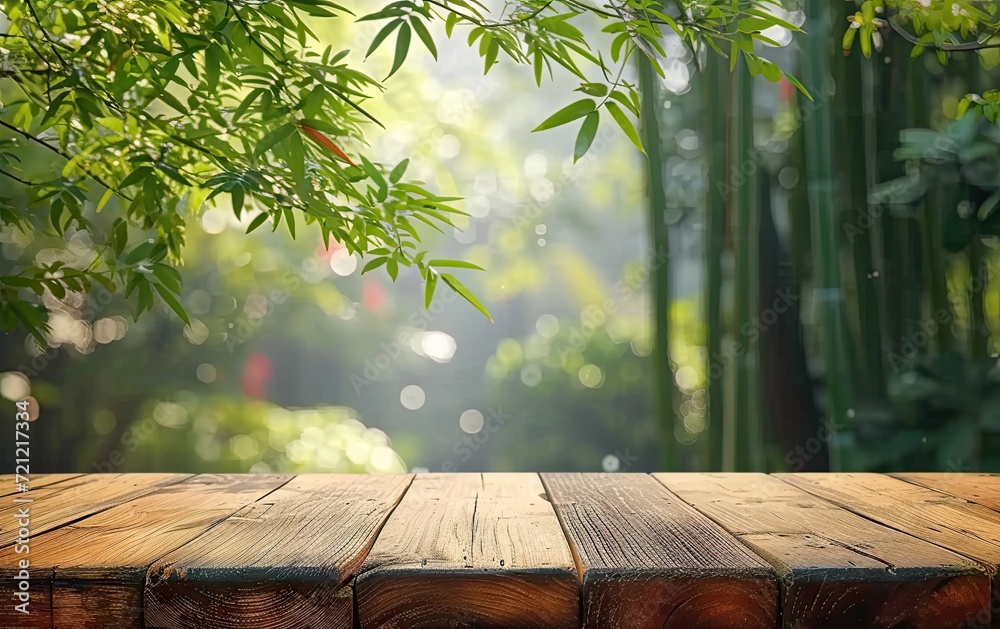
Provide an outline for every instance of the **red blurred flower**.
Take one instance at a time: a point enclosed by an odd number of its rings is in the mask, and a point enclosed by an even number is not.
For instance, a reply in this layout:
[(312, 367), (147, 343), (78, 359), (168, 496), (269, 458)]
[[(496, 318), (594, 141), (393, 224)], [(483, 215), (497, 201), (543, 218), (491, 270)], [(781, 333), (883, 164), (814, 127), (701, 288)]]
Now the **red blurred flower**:
[(378, 282), (371, 280), (366, 277), (363, 282), (361, 302), (364, 308), (374, 314), (380, 314), (385, 306), (386, 299), (384, 290)]
[(342, 244), (331, 237), (328, 246), (324, 246), (321, 238), (317, 247), (316, 254), (317, 257), (327, 263), (329, 263), (331, 257), (337, 250), (343, 247)]
[(778, 87), (778, 91), (779, 101), (784, 103), (790, 101), (794, 95), (796, 90), (795, 86), (786, 78), (782, 77), (779, 82)]
[(262, 353), (253, 353), (247, 358), (241, 379), (241, 389), (246, 396), (255, 399), (264, 399), (266, 395), (267, 385), (273, 374), (273, 366), (269, 357)]

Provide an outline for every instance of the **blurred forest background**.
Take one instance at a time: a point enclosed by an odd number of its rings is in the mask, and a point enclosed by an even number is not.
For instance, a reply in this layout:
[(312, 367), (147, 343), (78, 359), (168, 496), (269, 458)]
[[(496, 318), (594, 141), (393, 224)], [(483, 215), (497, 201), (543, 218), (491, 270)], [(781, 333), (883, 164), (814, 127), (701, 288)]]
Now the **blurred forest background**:
[[(995, 284), (1000, 219), (1000, 128), (958, 107), (965, 94), (990, 89), (1000, 72), (1000, 49), (911, 56), (912, 43), (889, 31), (880, 52), (843, 54), (841, 39), (854, 2), (788, 3), (782, 17), (808, 34), (772, 27), (758, 53), (801, 78), (814, 98), (808, 101), (790, 82), (753, 78), (716, 55), (696, 57), (677, 38), (667, 40), (663, 79), (643, 64), (627, 67), (626, 78), (641, 83), (645, 158), (615, 126), (603, 124), (588, 155), (573, 164), (574, 128), (530, 133), (540, 120), (573, 97), (570, 78), (534, 86), (530, 69), (502, 62), (484, 77), (480, 57), (434, 30), (440, 60), (416, 48), (372, 110), (386, 126), (369, 140), (386, 162), (411, 157), (411, 172), (441, 194), (464, 197), (458, 229), (426, 237), (436, 255), (475, 262), (488, 270), (468, 278), (468, 286), (490, 308), (495, 324), (448, 290), (424, 307), (422, 278), (404, 269), (395, 284), (379, 273), (361, 275), (363, 263), (336, 242), (323, 243), (314, 229), (293, 239), (281, 230), (252, 232), (225, 207), (207, 210), (189, 228), (181, 300), (192, 319), (188, 326), (162, 303), (136, 323), (121, 297), (96, 288), (90, 295), (44, 296), (52, 328), (45, 349), (22, 330), (0, 335), (0, 392), (9, 416), (15, 400), (34, 396), (42, 412), (32, 427), (33, 471), (396, 471), (913, 470), (1000, 470), (1000, 289)], [(26, 257), (45, 264), (66, 253), (56, 236), (0, 231), (0, 276)], [(379, 25), (339, 19), (316, 21), (319, 38), (366, 51)], [(381, 77), (393, 63), (386, 46), (365, 62)], [(70, 235), (68, 251), (83, 256), (92, 245), (84, 231)], [(605, 38), (595, 25), (587, 40), (599, 48)], [(6, 460), (13, 460), (13, 439), (0, 444)]]

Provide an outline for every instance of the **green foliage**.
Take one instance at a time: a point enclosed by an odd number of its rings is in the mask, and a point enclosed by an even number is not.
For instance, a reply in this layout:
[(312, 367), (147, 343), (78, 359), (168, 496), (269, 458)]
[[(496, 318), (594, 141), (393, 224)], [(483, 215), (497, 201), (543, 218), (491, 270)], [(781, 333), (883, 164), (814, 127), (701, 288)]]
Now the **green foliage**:
[(997, 20), (998, 3), (993, 0), (862, 0), (858, 12), (848, 17), (849, 25), (843, 36), (842, 46), (846, 56), (856, 40), (865, 58), (871, 56), (872, 48), (880, 52), (884, 43), (883, 31), (890, 29), (913, 44), (911, 57), (920, 56), (928, 48), (933, 49), (942, 64), (947, 63), (947, 52), (975, 50), (997, 46), (993, 41), (1000, 29)]
[[(25, 262), (18, 271), (0, 278), (0, 323), (7, 331), (20, 324), (42, 343), (46, 314), (33, 305), (46, 290), (58, 298), (68, 291), (88, 292), (95, 283), (134, 298), (136, 316), (152, 308), (157, 296), (187, 322), (178, 300), (186, 224), (207, 204), (227, 204), (252, 232), (267, 223), (276, 231), (283, 223), (293, 238), (299, 226), (318, 227), (326, 241), (339, 240), (352, 253), (374, 257), (394, 276), (400, 266), (417, 266), (426, 274), (417, 223), (439, 228), (461, 212), (418, 182), (403, 180), (407, 160), (397, 165), (377, 164), (363, 156), (365, 126), (378, 123), (364, 105), (380, 83), (347, 63), (348, 51), (319, 46), (309, 20), (346, 15), (348, 10), (327, 0), (291, 0), (285, 3), (201, 2), (6, 2), (0, 5), (9, 24), (2, 40), (6, 54), (0, 81), (0, 176), (16, 184), (0, 201), (0, 223), (35, 238), (62, 237), (86, 230), (95, 248), (86, 266), (41, 267)], [(28, 168), (47, 153), (49, 169)], [(414, 27), (426, 44), (425, 30)]]
[(125, 441), (123, 470), (170, 469), (171, 462), (163, 453), (188, 452), (185, 463), (192, 472), (201, 471), (299, 473), (317, 472), (332, 473), (403, 473), (407, 467), (384, 433), (367, 429), (354, 410), (345, 407), (327, 406), (305, 409), (287, 409), (268, 403), (227, 395), (216, 395), (207, 397), (180, 396), (147, 404)]
[(995, 211), (1000, 203), (1000, 183), (996, 176), (1000, 166), (1000, 128), (986, 124), (970, 113), (952, 122), (939, 131), (922, 128), (904, 129), (900, 134), (900, 146), (893, 152), (896, 159), (909, 163), (908, 175), (875, 186), (870, 196), (872, 202), (892, 204), (897, 207), (896, 212), (908, 213), (939, 186), (960, 183), (967, 197), (960, 200), (942, 217), (944, 244), (952, 252), (964, 251), (977, 236), (1000, 236), (1000, 213)]
[[(783, 4), (778, 0), (687, 0), (673, 4), (650, 0), (629, 0), (599, 7), (576, 0), (528, 0), (516, 5), (508, 4), (499, 20), (491, 16), (487, 8), (477, 0), (427, 1), (399, 0), (359, 19), (387, 21), (372, 43), (369, 55), (396, 32), (394, 71), (403, 63), (410, 45), (410, 24), (419, 34), (425, 20), (444, 19), (447, 36), (453, 37), (458, 26), (468, 27), (467, 44), (477, 49), (484, 62), (484, 73), (488, 73), (501, 54), (518, 64), (531, 65), (538, 86), (546, 70), (551, 77), (557, 66), (580, 80), (578, 91), (596, 98), (577, 101), (549, 117), (534, 130), (541, 131), (582, 119), (574, 152), (575, 160), (586, 153), (596, 132), (601, 110), (606, 108), (612, 119), (639, 149), (643, 150), (634, 124), (622, 110), (622, 106), (633, 116), (639, 116), (639, 99), (636, 85), (622, 79), (623, 70), (635, 53), (645, 55), (661, 78), (665, 75), (660, 62), (666, 55), (662, 44), (668, 35), (676, 36), (691, 50), (709, 49), (730, 58), (733, 68), (739, 58), (745, 58), (752, 75), (762, 75), (774, 83), (786, 75), (805, 94), (801, 85), (776, 65), (755, 53), (755, 41), (774, 46), (780, 45), (762, 32), (775, 26), (797, 31), (801, 29), (775, 15)], [(578, 24), (588, 17), (608, 24), (601, 31), (611, 36), (609, 60), (588, 42)], [(595, 82), (588, 71), (597, 70), (601, 80)]]
[[(378, 122), (365, 105), (383, 86), (356, 66), (350, 51), (321, 43), (312, 29), (317, 20), (351, 16), (350, 10), (329, 0), (294, 0), (267, 4), (243, 0), (68, 2), (0, 2), (7, 24), (0, 82), (0, 176), (16, 184), (0, 203), (0, 224), (33, 237), (56, 237), (86, 231), (95, 247), (85, 266), (71, 261), (56, 270), (25, 262), (0, 280), (0, 325), (9, 330), (20, 325), (42, 341), (46, 314), (35, 306), (38, 294), (89, 290), (96, 283), (134, 299), (136, 317), (161, 300), (187, 320), (178, 300), (180, 281), (162, 269), (182, 265), (186, 223), (207, 205), (228, 205), (250, 233), (268, 224), (273, 232), (283, 225), (294, 238), (304, 225), (367, 259), (365, 272), (383, 267), (394, 280), (401, 267), (417, 266), (427, 283), (426, 300), (430, 301), (439, 279), (489, 316), (484, 306), (454, 276), (437, 273), (421, 249), (420, 223), (439, 230), (462, 211), (418, 181), (404, 180), (408, 160), (387, 165), (365, 157), (365, 130)], [(640, 114), (637, 86), (622, 77), (632, 55), (643, 54), (661, 77), (665, 38), (674, 36), (695, 53), (710, 50), (729, 58), (731, 69), (743, 58), (750, 73), (775, 82), (785, 77), (808, 96), (799, 81), (759, 54), (759, 47), (779, 45), (764, 32), (774, 27), (800, 30), (782, 18), (780, 0), (686, 0), (674, 3), (634, 0), (599, 6), (572, 0), (528, 0), (494, 15), (478, 0), (397, 0), (356, 19), (383, 23), (365, 55), (391, 44), (394, 58), (387, 79), (401, 69), (415, 40), (437, 57), (431, 24), (442, 21), (447, 37), (459, 36), (481, 56), (486, 74), (502, 57), (532, 67), (536, 84), (558, 69), (578, 78), (584, 98), (547, 117), (536, 131), (579, 122), (574, 159), (588, 152), (602, 118), (610, 118), (640, 151), (643, 147), (634, 120)], [(981, 36), (995, 3), (964, 1), (960, 17), (948, 16), (942, 1), (888, 0), (885, 5), (900, 23), (914, 28), (919, 46), (954, 47), (953, 37)], [(864, 41), (875, 40), (884, 8), (880, 0), (862, 3)], [(598, 21), (609, 40), (610, 59), (584, 36), (583, 20)], [(49, 155), (49, 169), (30, 168), (39, 155)]]

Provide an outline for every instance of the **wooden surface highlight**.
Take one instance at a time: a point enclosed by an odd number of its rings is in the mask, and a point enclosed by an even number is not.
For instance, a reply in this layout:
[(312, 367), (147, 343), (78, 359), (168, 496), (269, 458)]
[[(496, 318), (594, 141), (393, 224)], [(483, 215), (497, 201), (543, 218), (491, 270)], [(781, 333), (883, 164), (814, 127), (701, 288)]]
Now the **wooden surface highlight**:
[[(162, 488), (158, 491), (33, 538), (30, 551), (33, 599), (30, 625), (8, 605), (0, 606), (0, 627), (53, 627), (59, 629), (106, 629), (110, 627), (142, 627), (142, 592), (147, 569), (158, 557), (190, 541), (221, 520), (284, 484), (290, 477), (273, 475), (201, 475)], [(12, 546), (0, 550), (0, 578), (9, 584), (17, 557)], [(40, 603), (47, 598), (51, 599), (49, 609)]]
[(419, 474), (384, 527), (360, 571), (355, 586), (360, 629), (412, 629), (446, 627), (572, 629), (579, 627), (579, 597), (576, 572), (567, 542), (537, 474)]
[[(97, 474), (70, 479), (38, 488), (32, 488), (28, 494), (34, 506), (31, 510), (31, 531), (34, 536), (127, 502), (143, 495), (153, 493), (159, 489), (190, 478), (190, 474)], [(24, 504), (11, 502), (0, 506), (0, 522), (13, 522), (17, 512)], [(18, 531), (15, 527), (0, 528), (0, 547), (10, 546), (17, 539)]]
[(356, 572), (388, 516), (408, 487), (412, 476), (300, 475), (274, 492), (234, 514), (199, 537), (158, 560), (148, 571), (145, 599), (145, 620), (147, 627), (162, 629), (186, 628), (207, 629), (247, 627), (258, 629), (298, 626), (314, 629), (351, 629), (353, 622), (352, 590), (344, 584)]
[(778, 626), (778, 589), (775, 571), (715, 523), (674, 496), (649, 476), (641, 474), (542, 474), (543, 481), (573, 549), (583, 589), (583, 628), (592, 629), (607, 627), (628, 627), (632, 629), (711, 629), (727, 627), (766, 629)]
[(996, 511), (1000, 512), (1000, 474), (972, 473), (906, 473), (890, 475), (900, 479), (977, 503)]
[[(774, 476), (838, 506), (890, 527), (941, 546), (972, 559), (985, 568), (992, 581), (991, 600), (1000, 600), (1000, 582), (997, 577), (1000, 560), (1000, 514), (984, 506), (897, 479), (879, 474), (775, 474)], [(982, 626), (990, 626), (989, 614), (983, 613), (976, 621)], [(1000, 629), (1000, 614), (994, 614), (991, 625)]]
[[(30, 476), (27, 485), (30, 491), (82, 476), (83, 474), (75, 473), (70, 474), (35, 474)], [(16, 480), (15, 474), (0, 474), (0, 497), (21, 493), (15, 484)]]
[(988, 609), (990, 582), (979, 565), (950, 551), (876, 523), (834, 505), (778, 479), (762, 474), (653, 474), (667, 488), (724, 527), (776, 567), (782, 582), (782, 623), (786, 629), (838, 627), (881, 629), (932, 629), (959, 628)]
[[(972, 474), (791, 474), (419, 474), (414, 476), (69, 474), (32, 477), (30, 492), (13, 492), (0, 512), (0, 586), (0, 627), (78, 629), (275, 628), (343, 629), (498, 628), (591, 629), (990, 629), (1000, 617), (1000, 523), (998, 475)], [(22, 582), (30, 588), (31, 615), (16, 613), (14, 595)], [(17, 577), (17, 561), (30, 558), (30, 580)], [(28, 524), (13, 499), (32, 499)], [(30, 553), (23, 553), (24, 537), (30, 535)]]

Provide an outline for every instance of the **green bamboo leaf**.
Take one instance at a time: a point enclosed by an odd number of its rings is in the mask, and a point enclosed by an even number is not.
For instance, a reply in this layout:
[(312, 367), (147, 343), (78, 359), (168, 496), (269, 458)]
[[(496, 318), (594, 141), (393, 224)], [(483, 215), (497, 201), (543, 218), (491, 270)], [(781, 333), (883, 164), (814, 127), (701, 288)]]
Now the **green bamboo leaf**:
[(162, 299), (181, 319), (185, 324), (190, 325), (191, 323), (189, 317), (175, 297), (167, 288), (160, 284), (153, 284), (153, 286)]
[(400, 27), (397, 38), (394, 59), (392, 67), (386, 79), (392, 76), (402, 65), (406, 58), (410, 46), (411, 34), (411, 29), (409, 25), (405, 23)]
[(742, 10), (747, 14), (756, 16), (765, 19), (770, 26), (778, 25), (794, 32), (802, 32), (801, 28), (787, 21), (775, 16), (756, 7), (749, 7)]
[(263, 88), (254, 88), (244, 99), (233, 113), (230, 121), (234, 124), (242, 117), (257, 98), (267, 91)]
[(389, 23), (377, 33), (364, 57), (367, 59), (393, 31), (404, 23), (404, 20), (400, 18)]
[(47, 347), (47, 342), (42, 334), (42, 330), (46, 330), (47, 326), (39, 310), (26, 302), (18, 300), (9, 302), (9, 307), (15, 316), (41, 347)]
[(593, 99), (581, 99), (563, 108), (548, 118), (535, 128), (533, 132), (551, 129), (568, 123), (579, 118), (586, 116), (595, 110), (596, 104)]
[(269, 214), (265, 212), (262, 212), (252, 220), (247, 229), (246, 232), (248, 234), (252, 232), (261, 226), (268, 218)]
[(33, 290), (37, 286), (41, 284), (38, 280), (17, 276), (9, 276), (0, 278), (0, 282), (7, 285), (22, 288), (29, 288)]
[(220, 46), (213, 42), (206, 50), (204, 54), (205, 64), (205, 75), (207, 86), (210, 91), (215, 91), (218, 86), (220, 75), (220, 69), (223, 52)]
[(109, 187), (102, 196), (96, 207), (96, 212), (100, 213), (111, 199), (114, 195), (114, 190)]
[(287, 123), (266, 134), (257, 145), (254, 150), (254, 156), (258, 157), (266, 152), (278, 143), (293, 134), (296, 130), (296, 126), (292, 123)]
[[(499, 39), (490, 38), (484, 58), (484, 74), (487, 74), (496, 62), (499, 55), (500, 49)], [(484, 36), (483, 43), (487, 41), (486, 36)]]
[(460, 260), (442, 259), (433, 259), (427, 262), (428, 266), (436, 267), (460, 268), (484, 271), (482, 267), (472, 263)]
[(146, 178), (152, 171), (152, 167), (146, 165), (142, 165), (133, 170), (119, 185), (120, 188), (125, 188), (137, 184)]
[(786, 72), (783, 72), (784, 77), (801, 93), (812, 102), (814, 100), (808, 91), (801, 83), (801, 82), (792, 75)]
[(125, 220), (120, 217), (113, 222), (112, 228), (111, 241), (112, 248), (116, 255), (116, 256), (120, 256), (127, 243), (127, 224)]
[(182, 280), (179, 272), (174, 268), (168, 265), (161, 263), (153, 263), (152, 270), (154, 275), (162, 285), (175, 294), (179, 294), (182, 286)]
[(438, 273), (429, 269), (427, 275), (425, 286), (424, 300), (425, 304), (425, 309), (429, 309), (432, 303), (438, 278)]
[(769, 20), (758, 17), (749, 17), (739, 20), (737, 27), (740, 32), (745, 33), (749, 33), (758, 32), (766, 29), (773, 25)]
[(446, 34), (449, 39), (451, 38), (455, 26), (459, 22), (460, 18), (458, 14), (451, 12), (448, 16), (446, 20), (445, 28)]
[(458, 279), (451, 275), (447, 274), (440, 274), (441, 279), (453, 290), (461, 296), (483, 314), (492, 322), (494, 322), (493, 317), (485, 307)]
[(633, 144), (637, 148), (645, 154), (645, 151), (643, 147), (637, 130), (631, 121), (616, 103), (608, 101), (604, 106), (608, 110), (612, 117), (619, 126), (626, 136)]
[(782, 72), (779, 66), (765, 59), (761, 58), (760, 60), (761, 64), (761, 73), (769, 82), (776, 83), (782, 78)]
[(574, 152), (574, 163), (580, 159), (589, 149), (593, 142), (599, 125), (599, 111), (593, 111), (586, 116), (577, 135)]
[(237, 217), (240, 218), (245, 196), (244, 189), (238, 185), (233, 187), (230, 192), (231, 196), (231, 201), (234, 212)]
[(414, 30), (427, 49), (432, 55), (435, 60), (437, 59), (437, 49), (435, 44), (433, 38), (422, 21), (417, 16), (412, 16), (410, 22)]
[(291, 238), (294, 240), (296, 236), (295, 216), (291, 207), (286, 205), (281, 210), (284, 215), (287, 229), (288, 228)]
[(361, 273), (362, 275), (368, 272), (378, 268), (388, 262), (390, 258), (386, 257), (379, 257), (371, 260), (364, 266)]
[(389, 178), (390, 182), (394, 184), (398, 182), (402, 177), (406, 170), (409, 164), (409, 158), (403, 160), (396, 165), (390, 173)]
[(163, 248), (163, 243), (153, 242), (144, 242), (138, 245), (127, 254), (122, 262), (127, 265), (133, 265), (146, 260), (154, 260), (158, 258), (161, 248)]

